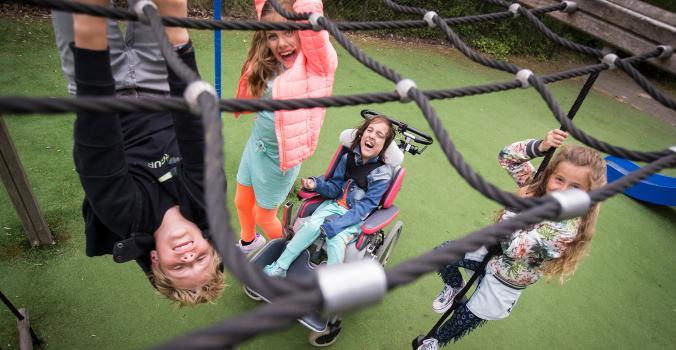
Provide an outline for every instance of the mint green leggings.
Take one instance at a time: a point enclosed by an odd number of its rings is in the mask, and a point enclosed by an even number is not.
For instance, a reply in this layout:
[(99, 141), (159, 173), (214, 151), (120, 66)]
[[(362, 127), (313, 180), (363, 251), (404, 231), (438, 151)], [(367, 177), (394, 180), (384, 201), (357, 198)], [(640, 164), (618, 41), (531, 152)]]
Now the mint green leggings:
[[(277, 261), (278, 266), (287, 270), (293, 261), (320, 236), (320, 227), (324, 222), (326, 217), (336, 214), (341, 215), (345, 214), (349, 210), (337, 204), (335, 201), (325, 201), (318, 207), (307, 222), (305, 222), (295, 234), (292, 240), (287, 244), (286, 248)], [(327, 245), (328, 264), (338, 264), (342, 263), (345, 255), (346, 246), (357, 237), (360, 232), (361, 222), (345, 229), (330, 239), (327, 238)]]

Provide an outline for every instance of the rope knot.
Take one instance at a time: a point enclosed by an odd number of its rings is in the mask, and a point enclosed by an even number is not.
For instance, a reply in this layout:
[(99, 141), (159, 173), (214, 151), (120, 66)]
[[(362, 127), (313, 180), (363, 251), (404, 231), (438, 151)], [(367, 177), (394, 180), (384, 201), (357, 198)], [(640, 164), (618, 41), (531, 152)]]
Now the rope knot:
[(319, 19), (323, 17), (321, 14), (317, 13), (311, 13), (308, 19), (309, 22), (312, 26), (312, 30), (317, 32), (322, 30), (323, 29), (321, 25), (318, 23)]
[(324, 308), (323, 312), (324, 316), (332, 316), (338, 314), (345, 314), (346, 312), (356, 310), (366, 306), (370, 306), (381, 301), (387, 290), (387, 281), (385, 272), (381, 264), (367, 259), (347, 264), (331, 265), (317, 270), (318, 283), (324, 300)]
[(146, 6), (150, 6), (157, 10), (157, 6), (156, 5), (153, 1), (147, 0), (140, 0), (135, 4), (133, 9), (137, 16), (139, 21), (147, 25), (151, 24), (150, 23), (150, 20), (143, 10)]
[(214, 103), (218, 103), (217, 93), (212, 85), (205, 81), (201, 80), (197, 80), (189, 84), (184, 92), (184, 97), (188, 105), (190, 110), (193, 114), (198, 115), (201, 113), (201, 107), (198, 100), (199, 96), (204, 92), (208, 93), (214, 99)]
[(399, 96), (401, 102), (406, 102), (410, 101), (410, 97), (408, 96), (408, 92), (409, 92), (411, 88), (416, 88), (417, 86), (415, 82), (413, 80), (409, 79), (401, 79), (396, 85), (395, 89)]
[(530, 70), (526, 69), (521, 69), (523, 70), (518, 71), (516, 75), (516, 79), (521, 82), (521, 87), (524, 88), (528, 88), (530, 85), (529, 79), (533, 74), (534, 73)]
[(423, 20), (429, 25), (427, 26), (431, 28), (436, 27), (436, 23), (434, 21), (435, 17), (439, 16), (438, 15), (436, 12), (432, 11), (429, 11), (424, 15)]

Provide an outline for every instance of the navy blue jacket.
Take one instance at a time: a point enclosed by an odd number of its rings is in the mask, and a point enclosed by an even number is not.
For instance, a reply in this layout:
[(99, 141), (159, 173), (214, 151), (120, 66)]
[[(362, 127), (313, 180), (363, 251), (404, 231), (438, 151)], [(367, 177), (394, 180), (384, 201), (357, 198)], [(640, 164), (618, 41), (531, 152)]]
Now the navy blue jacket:
[[(314, 191), (327, 198), (332, 199), (337, 199), (342, 197), (346, 187), (348, 192), (346, 197), (346, 201), (349, 211), (333, 220), (327, 221), (322, 224), (320, 229), (330, 238), (341, 232), (347, 228), (353, 225), (364, 221), (371, 212), (377, 208), (394, 174), (394, 170), (391, 165), (385, 164), (371, 171), (367, 177), (368, 185), (368, 190), (366, 191), (358, 187), (352, 179), (345, 179), (345, 173), (347, 165), (347, 158), (351, 153), (346, 153), (341, 158), (331, 178), (325, 179), (314, 177), (316, 185)], [(364, 164), (361, 158), (360, 149), (358, 145), (354, 150), (355, 162), (358, 166)], [(374, 157), (366, 163), (374, 163), (378, 161), (379, 157)]]

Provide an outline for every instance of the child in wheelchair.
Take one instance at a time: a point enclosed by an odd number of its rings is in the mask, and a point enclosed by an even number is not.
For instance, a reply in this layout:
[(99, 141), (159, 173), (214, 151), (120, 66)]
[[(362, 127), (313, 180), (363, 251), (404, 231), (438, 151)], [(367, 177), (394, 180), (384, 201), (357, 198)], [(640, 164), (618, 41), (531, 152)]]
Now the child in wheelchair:
[(283, 277), (295, 259), (321, 235), (326, 238), (327, 264), (339, 264), (343, 262), (347, 245), (359, 235), (362, 223), (370, 213), (378, 207), (394, 174), (394, 167), (385, 163), (385, 153), (395, 136), (393, 124), (388, 117), (377, 115), (364, 121), (356, 131), (348, 152), (342, 156), (332, 176), (326, 180), (320, 177), (302, 178), (302, 184), (305, 190), (316, 192), (324, 198), (333, 199), (322, 202), (309, 219), (299, 228), (278, 259), (265, 267), (264, 271), (269, 275)]

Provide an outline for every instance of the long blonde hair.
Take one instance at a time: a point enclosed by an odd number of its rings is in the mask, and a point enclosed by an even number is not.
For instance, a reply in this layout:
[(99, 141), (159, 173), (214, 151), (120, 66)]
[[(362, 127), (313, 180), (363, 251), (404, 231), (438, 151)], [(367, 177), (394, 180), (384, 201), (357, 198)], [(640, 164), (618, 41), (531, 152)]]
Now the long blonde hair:
[[(254, 33), (251, 46), (248, 53), (245, 65), (244, 71), (249, 70), (247, 82), (249, 94), (254, 97), (259, 97), (263, 95), (267, 87), (267, 82), (277, 73), (279, 73), (279, 64), (267, 44), (266, 31), (260, 30)], [(277, 13), (267, 0), (262, 9), (260, 19), (270, 14)], [(296, 0), (278, 0), (278, 2), (286, 11), (293, 11), (293, 5)]]
[[(548, 165), (541, 176), (534, 179), (532, 183), (527, 186), (527, 191), (535, 196), (545, 195), (547, 182), (560, 163), (565, 161), (577, 166), (589, 168), (588, 176), (589, 190), (594, 190), (606, 184), (606, 170), (605, 161), (595, 150), (581, 146), (562, 146), (558, 153)], [(585, 215), (580, 218), (577, 235), (568, 245), (562, 256), (556, 259), (544, 262), (541, 266), (541, 270), (548, 279), (558, 275), (561, 284), (571, 277), (588, 250), (595, 232), (595, 227), (600, 208), (600, 202), (592, 206)]]

